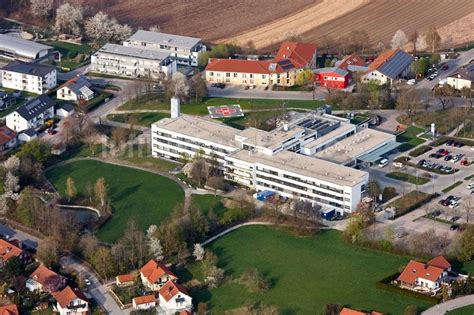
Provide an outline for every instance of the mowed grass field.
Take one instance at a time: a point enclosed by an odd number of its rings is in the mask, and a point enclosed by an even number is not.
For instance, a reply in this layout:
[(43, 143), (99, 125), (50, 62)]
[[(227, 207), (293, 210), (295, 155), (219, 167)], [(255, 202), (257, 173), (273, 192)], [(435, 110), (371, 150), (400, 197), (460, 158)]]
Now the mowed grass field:
[[(334, 231), (325, 231), (313, 237), (296, 237), (284, 231), (269, 227), (254, 226), (241, 228), (210, 244), (210, 248), (219, 256), (218, 266), (224, 268), (226, 275), (236, 278), (250, 267), (256, 268), (271, 282), (271, 288), (264, 294), (250, 293), (242, 286), (229, 282), (219, 288), (204, 292), (196, 292), (195, 299), (208, 303), (213, 314), (223, 314), (225, 310), (233, 309), (256, 302), (277, 306), (281, 314), (318, 314), (327, 303), (334, 303), (358, 309), (376, 310), (389, 314), (403, 314), (405, 307), (409, 305), (417, 305), (422, 309), (429, 308), (429, 304), (412, 298), (376, 289), (375, 282), (396, 272), (408, 262), (409, 258), (365, 249), (350, 245), (342, 241), (340, 232)], [(191, 267), (190, 272), (196, 269)]]
[(98, 178), (104, 177), (108, 187), (109, 198), (114, 211), (111, 219), (98, 230), (97, 236), (103, 241), (112, 243), (122, 236), (129, 219), (133, 217), (141, 229), (145, 230), (150, 224), (158, 224), (169, 215), (176, 204), (184, 202), (184, 192), (178, 184), (167, 178), (144, 171), (118, 166), (96, 161), (77, 161), (54, 168), (46, 174), (48, 178), (61, 195), (65, 195), (65, 186), (67, 177), (73, 178), (79, 195), (84, 195), (87, 183), (94, 184)]
[(107, 116), (108, 119), (116, 122), (123, 123), (129, 123), (133, 121), (137, 124), (141, 126), (150, 127), (151, 124), (157, 121), (170, 116), (170, 114), (157, 112), (145, 112), (143, 113), (120, 114), (112, 114)]
[(474, 313), (474, 304), (472, 305), (470, 305), (456, 309), (452, 311), (448, 311), (447, 314), (452, 315), (473, 315)]

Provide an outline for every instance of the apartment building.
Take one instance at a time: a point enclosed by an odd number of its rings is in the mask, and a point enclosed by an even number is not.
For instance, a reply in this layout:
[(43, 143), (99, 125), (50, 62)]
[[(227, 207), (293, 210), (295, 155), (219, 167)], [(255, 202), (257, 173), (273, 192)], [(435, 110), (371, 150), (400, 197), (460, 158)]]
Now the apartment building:
[(142, 30), (139, 30), (128, 39), (128, 40), (123, 43), (124, 46), (133, 47), (168, 53), (172, 59), (176, 61), (178, 65), (191, 66), (198, 66), (198, 57), (200, 53), (206, 51), (206, 47), (199, 38), (162, 33)]
[(0, 57), (8, 59), (17, 59), (25, 61), (38, 61), (43, 59), (48, 58), (53, 50), (53, 47), (27, 40), (16, 37), (3, 34), (0, 34)]
[(16, 60), (4, 66), (1, 70), (1, 85), (7, 88), (29, 92), (37, 94), (44, 94), (55, 87), (57, 85), (56, 68), (52, 66), (42, 64), (25, 62)]
[(298, 74), (305, 69), (311, 69), (315, 67), (316, 61), (316, 46), (312, 44), (291, 42), (284, 42), (281, 45), (277, 54), (274, 59), (270, 60), (219, 59), (211, 57), (205, 70), (207, 83), (222, 83), (234, 85), (244, 85), (267, 86), (275, 85), (284, 86), (292, 86), (296, 84)]
[(304, 155), (303, 149), (305, 145), (325, 136), (338, 129), (345, 130), (332, 135), (336, 138), (351, 135), (356, 129), (340, 127), (341, 121), (326, 119), (312, 119), (311, 115), (299, 118), (272, 131), (264, 131), (253, 128), (242, 130), (235, 129), (218, 122), (192, 116), (184, 115), (178, 117), (162, 119), (152, 125), (152, 156), (176, 160), (181, 159), (183, 155), (192, 156), (199, 154), (205, 157), (215, 156), (223, 170), (225, 178), (257, 191), (270, 190), (276, 191), (279, 195), (290, 198), (301, 198), (325, 207), (331, 207), (340, 212), (350, 212), (355, 210), (365, 191), (369, 176), (366, 172), (308, 155)]
[(157, 51), (131, 46), (125, 46), (108, 43), (91, 56), (91, 70), (105, 74), (135, 78), (149, 78), (157, 80), (171, 77), (177, 70), (177, 65), (175, 60), (170, 57), (170, 53), (165, 51)]
[(15, 132), (19, 132), (31, 129), (35, 130), (41, 127), (48, 120), (54, 118), (54, 110), (55, 102), (45, 95), (40, 96), (27, 102), (23, 105), (18, 108), (13, 112), (6, 116), (6, 126)]

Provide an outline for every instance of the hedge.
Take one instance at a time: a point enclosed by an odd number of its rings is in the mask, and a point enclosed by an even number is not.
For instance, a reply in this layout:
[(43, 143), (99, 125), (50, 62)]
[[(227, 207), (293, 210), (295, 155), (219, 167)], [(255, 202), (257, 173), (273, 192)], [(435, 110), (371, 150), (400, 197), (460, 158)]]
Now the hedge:
[(432, 147), (427, 145), (423, 145), (409, 152), (408, 154), (413, 157), (417, 157), (431, 150), (432, 148)]
[(439, 303), (441, 299), (437, 297), (429, 296), (424, 294), (394, 286), (395, 285), (389, 284), (394, 280), (395, 280), (399, 277), (400, 273), (395, 273), (379, 281), (377, 281), (375, 285), (377, 289), (383, 290), (400, 294), (406, 296), (415, 298), (433, 304)]
[[(397, 202), (400, 202), (399, 199), (396, 200), (390, 203), (390, 204), (386, 206), (389, 207), (393, 206), (397, 208), (396, 213), (392, 220), (412, 211), (421, 206), (427, 203), (433, 199), (439, 196), (439, 195), (440, 194), (437, 193), (433, 194), (426, 194), (425, 198), (421, 198), (415, 202), (410, 204), (407, 207), (403, 208), (399, 207), (401, 206), (396, 206)], [(410, 195), (421, 193), (423, 192), (416, 191), (412, 191), (405, 195), (400, 198), (414, 198)], [(414, 201), (417, 199), (413, 200)]]
[(451, 140), (462, 143), (465, 145), (470, 146), (474, 146), (474, 141), (472, 140), (462, 139), (454, 137), (443, 136), (438, 139), (434, 141), (433, 141), (428, 145), (433, 146), (439, 146), (445, 143), (449, 140)]

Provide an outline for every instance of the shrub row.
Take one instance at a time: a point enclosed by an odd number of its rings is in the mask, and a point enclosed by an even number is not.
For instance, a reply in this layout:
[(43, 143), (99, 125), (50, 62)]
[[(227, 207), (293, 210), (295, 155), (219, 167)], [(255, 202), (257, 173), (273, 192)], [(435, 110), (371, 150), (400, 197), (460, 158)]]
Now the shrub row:
[(427, 145), (423, 145), (409, 152), (409, 155), (413, 157), (417, 157), (431, 150), (432, 148), (432, 147)]
[(376, 283), (376, 288), (382, 290), (395, 293), (406, 296), (415, 298), (432, 304), (436, 304), (440, 302), (440, 298), (424, 295), (424, 294), (394, 286), (394, 285), (390, 284), (393, 280), (397, 279), (400, 273), (395, 273), (377, 282)]
[[(399, 217), (414, 210), (419, 207), (427, 203), (433, 199), (439, 196), (439, 195), (440, 194), (436, 193), (434, 194), (430, 194), (425, 197), (427, 198), (421, 198), (415, 202), (403, 208), (397, 208), (395, 216), (392, 219), (398, 218)], [(403, 198), (405, 197), (400, 197)]]
[(433, 146), (439, 146), (447, 142), (448, 140), (452, 140), (463, 144), (469, 146), (474, 146), (474, 140), (461, 139), (459, 138), (453, 137), (443, 136), (438, 139), (433, 141), (428, 145)]

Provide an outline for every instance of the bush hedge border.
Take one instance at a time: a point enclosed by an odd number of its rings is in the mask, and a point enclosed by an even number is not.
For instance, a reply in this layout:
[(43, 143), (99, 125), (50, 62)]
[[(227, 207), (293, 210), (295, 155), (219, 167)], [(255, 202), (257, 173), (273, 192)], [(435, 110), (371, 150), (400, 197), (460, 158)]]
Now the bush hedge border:
[(409, 152), (408, 155), (412, 156), (413, 157), (417, 157), (431, 150), (432, 148), (431, 146), (427, 145), (423, 145)]

